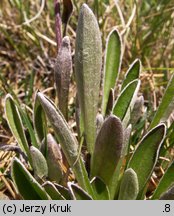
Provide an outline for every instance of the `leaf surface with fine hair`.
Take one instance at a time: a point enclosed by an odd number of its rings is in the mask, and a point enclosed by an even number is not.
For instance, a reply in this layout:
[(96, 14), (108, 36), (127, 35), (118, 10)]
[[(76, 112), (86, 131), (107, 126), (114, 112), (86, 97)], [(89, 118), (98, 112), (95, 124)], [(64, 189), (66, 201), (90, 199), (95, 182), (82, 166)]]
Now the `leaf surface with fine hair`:
[(121, 121), (116, 116), (112, 115), (111, 114), (104, 122), (97, 136), (94, 151), (94, 153), (92, 157), (92, 162), (91, 173), (92, 177), (93, 177), (97, 176), (103, 180), (106, 185), (108, 185), (115, 170), (121, 155), (123, 144), (123, 130)]
[(87, 145), (88, 151), (92, 154), (94, 149), (94, 145), (96, 137), (96, 125), (95, 125), (98, 108), (99, 97), (100, 85), (101, 74), (102, 60), (102, 49), (101, 36), (97, 21), (93, 13), (89, 7), (84, 3), (81, 8), (80, 13), (78, 20), (78, 24), (76, 36), (75, 55), (75, 71), (77, 86), (79, 103), (80, 105), (82, 119), (84, 127), (84, 134)]

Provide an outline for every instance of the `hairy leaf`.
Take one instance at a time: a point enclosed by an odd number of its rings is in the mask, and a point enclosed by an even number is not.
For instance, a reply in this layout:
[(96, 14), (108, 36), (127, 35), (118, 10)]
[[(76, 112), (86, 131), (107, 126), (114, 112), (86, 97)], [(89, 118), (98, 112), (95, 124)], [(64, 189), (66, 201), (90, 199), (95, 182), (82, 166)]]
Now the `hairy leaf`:
[(110, 91), (111, 88), (114, 89), (116, 81), (120, 72), (120, 68), (122, 59), (122, 45), (121, 38), (119, 32), (115, 29), (111, 31), (107, 39), (106, 50), (105, 58), (104, 71), (104, 91), (103, 95), (102, 112), (104, 116), (105, 114), (107, 105)]
[(68, 125), (60, 111), (61, 110), (56, 109), (56, 108), (53, 103), (48, 99), (41, 93), (39, 92), (37, 95), (42, 105), (47, 117), (51, 124), (58, 138), (62, 148), (68, 162), (72, 168), (77, 179), (77, 180), (81, 186), (92, 194), (92, 189), (89, 180), (87, 176), (87, 173), (84, 167), (81, 157), (77, 160), (78, 156), (78, 146), (77, 141), (75, 137), (72, 133)]
[(106, 185), (108, 185), (113, 174), (116, 168), (118, 162), (120, 158), (123, 144), (123, 130), (121, 122), (116, 116), (112, 115), (105, 120), (105, 121), (102, 126), (100, 131), (97, 136), (95, 146), (94, 153), (92, 159), (91, 175), (94, 177), (97, 176), (103, 180)]
[(24, 199), (29, 200), (48, 200), (49, 198), (48, 194), (45, 191), (41, 186), (34, 178), (25, 167), (19, 160), (20, 159), (15, 158), (12, 162), (12, 168), (11, 172), (12, 178), (19, 192)]
[(130, 122), (132, 125), (136, 124), (138, 120), (142, 117), (143, 113), (144, 99), (144, 97), (142, 96), (138, 96), (140, 97), (136, 97), (138, 98), (136, 99), (134, 107), (131, 113), (131, 117)]
[(66, 120), (67, 118), (68, 120), (68, 100), (70, 81), (70, 76), (72, 69), (72, 63), (71, 52), (70, 41), (68, 36), (67, 36), (63, 38), (56, 60), (54, 71), (55, 73), (55, 78), (57, 93), (59, 102), (59, 106), (60, 110), (63, 114)]
[(33, 117), (34, 127), (40, 142), (41, 143), (45, 137), (47, 125), (46, 121), (46, 117), (43, 109), (40, 103), (40, 102), (37, 97), (35, 97), (34, 108)]
[(136, 198), (138, 194), (139, 190), (138, 179), (137, 175), (133, 169), (130, 168), (126, 170), (123, 176), (120, 187), (119, 198), (117, 199), (122, 200), (136, 200)]
[(150, 126), (150, 128), (152, 128), (158, 124), (160, 122), (165, 122), (167, 120), (174, 108), (174, 93), (173, 95), (174, 89), (174, 74), (173, 74), (169, 82), (164, 95), (156, 113), (154, 117)]
[(29, 158), (30, 156), (30, 154), (27, 140), (25, 135), (24, 128), (22, 122), (21, 117), (18, 110), (17, 106), (16, 106), (14, 101), (11, 95), (9, 93), (6, 97), (5, 102), (5, 108), (6, 118), (9, 126), (11, 130), (21, 149), (26, 153)]
[(100, 31), (98, 25), (97, 21), (93, 13), (86, 4), (83, 4), (80, 11), (76, 36), (75, 59), (75, 70), (77, 86), (78, 94), (82, 117), (84, 128), (84, 133), (87, 144), (88, 151), (92, 154), (94, 149), (94, 145), (96, 136), (96, 128), (95, 124), (96, 120), (96, 115), (98, 110), (98, 106), (100, 85), (101, 74), (102, 58), (102, 48)]
[(37, 179), (38, 176), (41, 180), (42, 179), (48, 176), (48, 168), (47, 163), (43, 155), (38, 149), (33, 146), (32, 147), (31, 145), (30, 150), (32, 161), (32, 166), (34, 170), (34, 173)]
[(158, 126), (154, 128), (146, 134), (141, 141), (131, 158), (128, 164), (128, 167), (133, 169), (136, 173), (138, 177), (139, 187), (139, 192), (138, 199), (142, 196), (143, 190), (152, 174), (154, 168), (158, 158), (159, 152), (159, 150), (164, 139), (166, 132), (166, 126), (163, 124), (159, 124)]
[(116, 169), (112, 178), (109, 185), (109, 188), (111, 199), (113, 199), (118, 196), (118, 193), (120, 185), (120, 179), (124, 173), (124, 170), (126, 166), (126, 157), (128, 153), (130, 137), (132, 129), (132, 126), (130, 125), (124, 130), (123, 135), (123, 145), (121, 155), (121, 157), (117, 165)]
[(115, 103), (113, 110), (113, 114), (117, 116), (122, 120), (124, 128), (125, 127), (126, 127), (130, 119), (130, 115), (135, 103), (137, 96), (138, 91), (140, 86), (140, 81), (138, 80), (134, 80), (125, 87), (120, 94)]
[(140, 74), (141, 68), (141, 61), (138, 59), (136, 59), (130, 66), (126, 74), (125, 73), (125, 77), (122, 85), (122, 90), (131, 82), (136, 79), (138, 79)]
[(55, 182), (59, 183), (63, 176), (63, 171), (61, 167), (62, 161), (62, 157), (61, 153), (60, 148), (53, 136), (50, 134), (48, 134), (47, 137), (47, 153), (46, 157), (48, 168), (48, 177), (51, 181), (55, 181)]

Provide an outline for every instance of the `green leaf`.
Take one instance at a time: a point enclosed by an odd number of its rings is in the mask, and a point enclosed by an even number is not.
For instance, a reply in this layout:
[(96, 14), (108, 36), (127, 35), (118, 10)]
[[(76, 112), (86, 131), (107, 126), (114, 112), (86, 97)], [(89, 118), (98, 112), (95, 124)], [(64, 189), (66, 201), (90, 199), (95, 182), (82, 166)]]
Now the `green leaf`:
[(33, 147), (34, 145), (36, 148), (40, 148), (39, 147), (35, 134), (31, 121), (31, 119), (27, 112), (26, 106), (22, 107), (20, 107), (22, 106), (17, 104), (17, 107), (20, 113), (25, 124), (27, 129), (28, 129), (30, 136)]
[(133, 169), (130, 168), (126, 170), (123, 176), (120, 187), (119, 198), (117, 199), (122, 200), (136, 200), (136, 198), (138, 194), (139, 190), (138, 179), (137, 175)]
[(121, 122), (116, 116), (112, 115), (111, 114), (104, 122), (97, 136), (95, 146), (94, 153), (92, 157), (91, 176), (94, 177), (96, 176), (102, 179), (106, 185), (108, 185), (115, 170), (118, 162), (120, 158), (123, 144), (123, 130)]
[(104, 116), (106, 112), (106, 108), (108, 101), (110, 90), (111, 88), (114, 89), (116, 81), (120, 72), (120, 68), (122, 59), (122, 45), (120, 33), (115, 29), (111, 31), (107, 39), (106, 48), (105, 60), (104, 67), (104, 89), (102, 107), (102, 112)]
[[(22, 150), (26, 153), (29, 158), (30, 156), (30, 154), (28, 145), (24, 130), (24, 128), (22, 122), (21, 117), (19, 113), (18, 109), (11, 95), (9, 93), (6, 97), (5, 102), (5, 108), (6, 118), (11, 131), (16, 140), (17, 140), (18, 144)], [(31, 163), (31, 160), (30, 161)]]
[(116, 199), (114, 198), (119, 196), (118, 195), (120, 184), (120, 180), (124, 172), (126, 165), (126, 157), (128, 153), (130, 137), (132, 129), (132, 126), (130, 125), (124, 130), (123, 135), (123, 145), (121, 155), (121, 157), (118, 163), (115, 171), (111, 181), (109, 185), (109, 188), (111, 199)]
[(48, 181), (46, 182), (42, 185), (43, 187), (49, 195), (50, 196), (52, 200), (65, 200), (65, 199), (60, 193), (52, 182)]
[(133, 125), (135, 125), (139, 119), (143, 116), (143, 110), (144, 102), (144, 98), (143, 96), (139, 96), (139, 98), (138, 96), (135, 102), (134, 107), (131, 113), (130, 123)]
[(84, 137), (84, 123), (83, 121), (81, 112), (79, 103), (78, 94), (77, 92), (76, 96), (76, 100), (75, 107), (76, 105), (75, 113), (77, 128), (78, 135), (79, 141), (82, 137), (83, 135)]
[(173, 74), (169, 82), (164, 95), (161, 102), (155, 115), (150, 126), (150, 129), (157, 125), (160, 122), (165, 122), (167, 120), (174, 108), (174, 93), (173, 95), (174, 89), (174, 74)]
[(56, 86), (57, 94), (58, 95), (59, 107), (60, 110), (64, 116), (67, 121), (68, 117), (68, 98), (69, 92), (70, 80), (72, 68), (72, 62), (71, 51), (70, 40), (68, 36), (67, 36), (63, 38), (56, 60), (55, 66), (54, 69)]
[(61, 145), (63, 151), (69, 164), (71, 167), (80, 185), (91, 194), (93, 193), (92, 188), (88, 179), (86, 170), (82, 161), (81, 156), (77, 161), (78, 155), (78, 144), (76, 139), (69, 127), (68, 124), (61, 113), (59, 109), (56, 108), (54, 104), (41, 93), (37, 93), (38, 100), (39, 99), (48, 119), (50, 122)]
[(24, 199), (29, 200), (48, 200), (49, 198), (48, 194), (45, 191), (41, 186), (33, 177), (25, 167), (19, 160), (20, 159), (15, 158), (12, 162), (12, 168), (11, 172), (12, 178), (19, 192)]
[(47, 154), (46, 158), (48, 167), (48, 177), (51, 181), (55, 181), (55, 182), (59, 183), (63, 176), (63, 172), (61, 168), (61, 164), (63, 164), (62, 160), (62, 156), (60, 148), (58, 144), (54, 138), (51, 134), (48, 134), (47, 137)]
[(105, 183), (99, 178), (98, 177), (94, 177), (91, 182), (91, 184), (96, 195), (96, 199), (99, 200), (109, 200), (110, 198), (109, 190)]
[(153, 194), (152, 198), (150, 199), (159, 199), (162, 194), (170, 188), (173, 183), (174, 185), (174, 162), (173, 162), (166, 171), (160, 181), (156, 189)]
[(99, 96), (100, 86), (101, 73), (102, 61), (102, 51), (101, 36), (97, 21), (93, 13), (89, 7), (85, 4), (83, 4), (80, 11), (76, 36), (75, 57), (75, 70), (77, 86), (79, 102), (81, 110), (83, 124), (84, 126), (84, 133), (87, 145), (88, 151), (92, 154), (94, 149), (94, 145), (96, 137), (96, 129), (95, 125), (96, 121), (96, 116), (98, 109)]
[(73, 200), (92, 200), (92, 197), (85, 191), (80, 187), (77, 185), (72, 183), (68, 183), (68, 187)]
[(47, 125), (46, 118), (44, 111), (40, 103), (40, 102), (36, 96), (35, 97), (34, 105), (33, 120), (34, 124), (34, 128), (36, 132), (40, 142), (41, 143), (45, 137), (47, 129)]
[(140, 143), (131, 158), (128, 164), (128, 168), (132, 168), (136, 173), (138, 177), (139, 187), (139, 192), (138, 199), (140, 199), (142, 195), (144, 189), (146, 185), (152, 174), (154, 168), (156, 164), (158, 158), (159, 152), (161, 145), (162, 144), (165, 137), (166, 132), (166, 128), (165, 124), (160, 124), (154, 128), (146, 134), (140, 142)]
[(140, 80), (134, 80), (125, 87), (120, 94), (117, 99), (114, 106), (113, 110), (113, 114), (120, 118), (122, 121), (124, 127), (126, 127), (130, 119), (131, 112), (133, 109), (137, 96), (138, 91), (140, 86)]
[(130, 140), (132, 129), (132, 125), (130, 124), (124, 131), (124, 139), (123, 144), (122, 155), (123, 159), (129, 152), (129, 148)]
[(126, 74), (125, 75), (124, 82), (123, 80), (122, 89), (121, 87), (122, 91), (128, 84), (134, 80), (139, 78), (140, 73), (141, 69), (141, 61), (138, 59), (136, 59), (130, 66)]
[(35, 173), (36, 178), (42, 179), (47, 177), (48, 175), (48, 168), (47, 163), (43, 155), (36, 147), (32, 146), (31, 145), (30, 150), (32, 161), (32, 166), (34, 170), (34, 175)]

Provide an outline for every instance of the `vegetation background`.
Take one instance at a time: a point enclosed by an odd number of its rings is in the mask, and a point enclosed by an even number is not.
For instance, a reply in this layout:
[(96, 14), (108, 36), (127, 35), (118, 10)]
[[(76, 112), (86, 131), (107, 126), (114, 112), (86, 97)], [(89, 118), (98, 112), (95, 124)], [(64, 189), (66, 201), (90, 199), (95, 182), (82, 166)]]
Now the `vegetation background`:
[[(13, 90), (21, 102), (25, 103), (30, 111), (32, 105), (34, 96), (34, 92), (38, 89), (43, 90), (51, 98), (55, 98), (56, 94), (54, 84), (53, 68), (57, 54), (57, 48), (55, 32), (54, 0), (43, 0), (39, 1), (27, 0), (1, 0), (0, 3), (0, 144), (13, 144), (15, 141), (7, 125), (4, 114), (4, 98), (9, 89)], [(85, 2), (91, 7), (97, 17), (102, 35), (103, 47), (104, 52), (106, 38), (110, 31), (115, 27), (121, 32), (124, 46), (123, 63), (121, 67), (121, 76), (123, 76), (131, 62), (137, 58), (141, 59), (143, 67), (141, 75), (141, 92), (143, 93), (148, 111), (148, 115), (153, 117), (153, 113), (158, 105), (163, 94), (168, 81), (174, 69), (174, 0), (148, 0), (144, 1), (140, 0), (102, 0), (90, 0), (82, 1), (73, 0), (74, 9), (69, 21), (66, 34), (70, 37), (73, 51), (75, 43), (78, 14), (81, 4)], [(13, 153), (9, 153), (0, 151), (0, 178), (1, 182), (0, 189), (5, 190), (10, 187), (3, 174), (8, 175), (9, 166)], [(75, 89), (74, 72), (71, 78), (71, 85), (69, 99), (69, 113), (70, 119), (69, 123), (73, 128), (74, 120)]]

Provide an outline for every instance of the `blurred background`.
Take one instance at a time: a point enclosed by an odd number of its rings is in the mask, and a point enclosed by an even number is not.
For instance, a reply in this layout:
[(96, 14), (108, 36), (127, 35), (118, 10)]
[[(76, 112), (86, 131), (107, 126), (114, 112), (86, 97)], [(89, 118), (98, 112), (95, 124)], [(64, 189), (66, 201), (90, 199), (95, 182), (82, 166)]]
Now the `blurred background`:
[[(141, 59), (143, 66), (141, 76), (141, 92), (144, 96), (149, 115), (152, 115), (158, 105), (163, 94), (169, 79), (174, 70), (174, 0), (102, 0), (88, 0), (84, 1), (78, 0), (73, 0), (73, 10), (66, 29), (66, 35), (70, 36), (72, 48), (72, 58), (74, 55), (74, 47), (76, 35), (76, 31), (79, 9), (82, 3), (87, 3), (92, 9), (97, 17), (101, 32), (103, 44), (103, 55), (105, 49), (106, 39), (109, 33), (113, 28), (117, 28), (122, 36), (124, 52), (120, 80), (124, 75), (130, 64), (137, 58)], [(27, 105), (28, 109), (32, 108), (33, 104), (34, 94), (37, 89), (44, 90), (51, 98), (55, 98), (54, 79), (53, 69), (56, 56), (57, 56), (57, 47), (55, 31), (55, 0), (0, 0), (0, 143), (11, 143), (13, 139), (4, 116), (4, 99), (7, 92), (13, 91), (20, 100)], [(73, 72), (71, 79), (69, 110), (73, 122), (74, 111), (75, 85)], [(12, 155), (4, 153), (0, 157), (0, 170), (9, 168), (5, 165)], [(59, 1), (61, 16), (63, 9), (63, 1)], [(68, 5), (69, 0), (65, 1)]]

